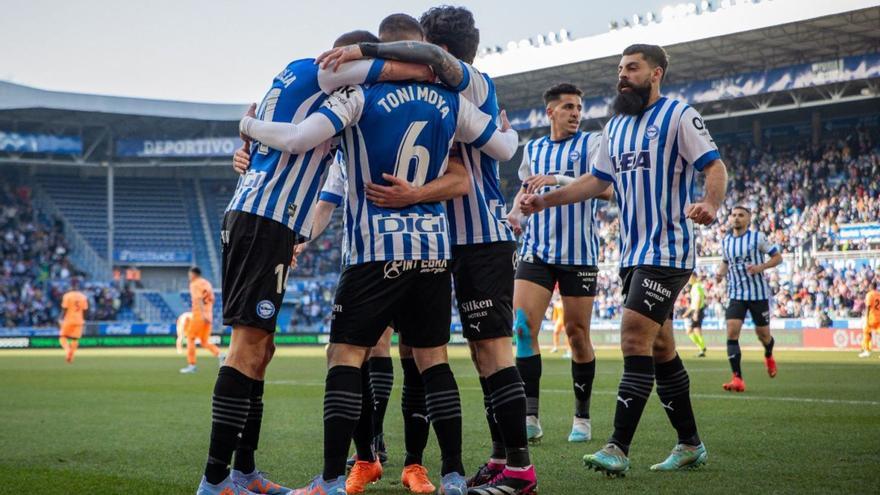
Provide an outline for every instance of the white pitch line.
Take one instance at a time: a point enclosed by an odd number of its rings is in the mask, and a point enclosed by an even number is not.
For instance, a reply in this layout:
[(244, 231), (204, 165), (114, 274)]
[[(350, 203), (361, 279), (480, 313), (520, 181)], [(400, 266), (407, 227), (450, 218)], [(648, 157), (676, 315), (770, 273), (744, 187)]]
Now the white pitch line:
[[(792, 397), (761, 396), (737, 394), (701, 394), (691, 394), (691, 398), (702, 399), (725, 400), (742, 400), (784, 402), (811, 403), (843, 405), (857, 405), (880, 406), (880, 401), (835, 399)], [(269, 380), (266, 384), (275, 385), (291, 385), (307, 387), (323, 387), (326, 383), (315, 381), (281, 380)], [(548, 389), (542, 388), (541, 393), (548, 393), (571, 394), (573, 390), (563, 389)], [(593, 394), (602, 395), (617, 395), (617, 390), (593, 390)], [(463, 391), (483, 391), (478, 387), (458, 387)]]

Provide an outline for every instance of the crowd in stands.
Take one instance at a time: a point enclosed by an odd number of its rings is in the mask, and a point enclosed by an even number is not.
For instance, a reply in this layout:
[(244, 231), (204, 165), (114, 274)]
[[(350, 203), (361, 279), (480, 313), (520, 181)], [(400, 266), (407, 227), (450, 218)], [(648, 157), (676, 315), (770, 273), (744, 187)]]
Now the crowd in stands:
[[(56, 324), (61, 313), (60, 302), (64, 292), (69, 288), (72, 280), (82, 280), (84, 275), (73, 266), (68, 256), (69, 248), (64, 236), (62, 223), (57, 219), (51, 219), (37, 213), (33, 207), (32, 192), (28, 187), (4, 181), (0, 186), (0, 252), (2, 259), (0, 272), (0, 326), (51, 326)], [(89, 298), (90, 309), (87, 318), (91, 320), (114, 320), (120, 308), (132, 306), (133, 294), (130, 290), (105, 282), (82, 283), (80, 288)]]

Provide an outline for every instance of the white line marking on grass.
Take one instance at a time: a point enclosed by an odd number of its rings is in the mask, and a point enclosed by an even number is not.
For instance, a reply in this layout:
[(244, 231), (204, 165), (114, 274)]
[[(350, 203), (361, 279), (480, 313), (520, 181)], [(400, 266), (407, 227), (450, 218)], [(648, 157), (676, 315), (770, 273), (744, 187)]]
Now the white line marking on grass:
[[(814, 398), (792, 397), (761, 396), (737, 394), (691, 394), (692, 398), (701, 399), (724, 400), (741, 400), (783, 402), (809, 403), (842, 405), (857, 405), (880, 406), (880, 401)], [(271, 385), (290, 385), (308, 387), (323, 387), (326, 383), (315, 381), (285, 380), (270, 380), (266, 382)], [(565, 389), (548, 389), (542, 388), (541, 393), (573, 394), (573, 390)], [(592, 394), (603, 395), (617, 395), (617, 390), (594, 390)], [(462, 391), (483, 391), (478, 387), (458, 387)]]

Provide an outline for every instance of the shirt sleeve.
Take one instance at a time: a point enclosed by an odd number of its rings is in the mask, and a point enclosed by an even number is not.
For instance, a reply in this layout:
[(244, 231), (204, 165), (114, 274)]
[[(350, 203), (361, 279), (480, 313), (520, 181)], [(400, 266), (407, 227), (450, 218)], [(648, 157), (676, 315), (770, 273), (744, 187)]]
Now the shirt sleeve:
[(592, 148), (590, 149), (591, 157), (591, 172), (595, 177), (608, 182), (614, 182), (615, 174), (613, 169), (612, 162), (609, 151), (609, 123), (605, 127), (594, 152)]
[(518, 134), (513, 128), (505, 132), (500, 131), (490, 116), (481, 111), (472, 103), (462, 95), (459, 95), (459, 109), (457, 117), (457, 124), (455, 138), (458, 141), (472, 144), (496, 160), (507, 161), (511, 159), (515, 153), (518, 146)]
[(679, 122), (678, 143), (679, 154), (698, 171), (702, 171), (708, 164), (720, 157), (716, 144), (710, 135), (700, 114), (693, 107), (688, 107), (682, 114)]
[(532, 141), (526, 143), (523, 150), (522, 160), (518, 171), (518, 175), (520, 180), (524, 181), (532, 176), (530, 154), (529, 156), (529, 151)]
[(463, 72), (463, 78), (459, 86), (454, 89), (467, 99), (478, 107), (482, 106), (488, 98), (492, 89), (489, 79), (472, 66), (462, 61), (459, 61)]
[(330, 166), (326, 180), (319, 196), (319, 200), (331, 203), (337, 206), (342, 205), (344, 194), (344, 179), (342, 175), (342, 166), (339, 160), (339, 156), (337, 153), (337, 158)]
[(325, 93), (330, 94), (340, 87), (351, 85), (368, 84), (377, 82), (384, 66), (385, 61), (380, 59), (364, 59), (343, 63), (335, 71), (331, 69), (319, 69), (318, 74), (318, 82), (320, 87)]
[(763, 253), (772, 256), (776, 254), (780, 251), (779, 247), (774, 244), (771, 244), (763, 233), (759, 233), (757, 243), (758, 241), (758, 249)]
[(62, 297), (62, 301), (61, 306), (63, 309), (68, 309), (69, 307), (69, 301), (70, 299), (68, 294), (66, 294)]

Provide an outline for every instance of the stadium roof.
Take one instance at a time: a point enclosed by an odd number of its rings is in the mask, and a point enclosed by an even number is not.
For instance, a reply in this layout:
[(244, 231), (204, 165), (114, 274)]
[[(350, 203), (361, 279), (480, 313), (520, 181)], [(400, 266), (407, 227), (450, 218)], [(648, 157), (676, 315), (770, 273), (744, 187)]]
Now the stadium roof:
[(726, 9), (645, 25), (624, 28), (593, 36), (541, 47), (525, 46), (479, 58), (475, 65), (495, 78), (501, 104), (513, 110), (540, 104), (539, 90), (564, 80), (580, 85), (586, 96), (606, 94), (613, 90), (620, 54), (627, 45), (640, 42), (663, 45), (670, 56), (670, 69), (665, 83), (729, 76), (740, 73), (871, 52), (880, 50), (880, 8), (874, 0), (839, 0), (823, 2), (777, 0), (751, 4), (740, 4)]

